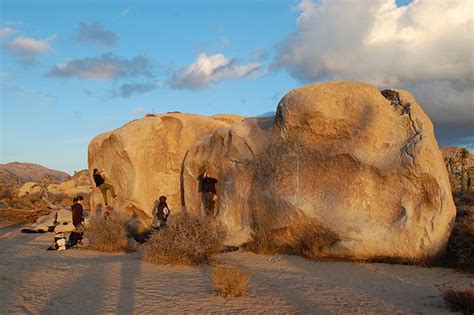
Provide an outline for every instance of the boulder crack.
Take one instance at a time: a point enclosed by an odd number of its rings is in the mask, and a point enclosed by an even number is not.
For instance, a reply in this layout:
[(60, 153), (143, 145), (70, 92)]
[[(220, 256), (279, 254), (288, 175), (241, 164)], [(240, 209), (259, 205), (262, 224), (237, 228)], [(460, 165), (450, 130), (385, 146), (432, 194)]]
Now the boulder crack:
[(422, 140), (422, 136), (421, 132), (412, 116), (411, 108), (411, 104), (403, 102), (400, 98), (399, 93), (393, 90), (387, 89), (380, 92), (386, 99), (390, 101), (392, 106), (396, 109), (400, 106), (402, 110), (401, 115), (407, 117), (412, 130), (412, 134), (407, 140), (405, 144), (402, 148), (402, 150), (410, 159), (413, 166), (415, 162), (415, 157), (414, 150), (416, 145)]

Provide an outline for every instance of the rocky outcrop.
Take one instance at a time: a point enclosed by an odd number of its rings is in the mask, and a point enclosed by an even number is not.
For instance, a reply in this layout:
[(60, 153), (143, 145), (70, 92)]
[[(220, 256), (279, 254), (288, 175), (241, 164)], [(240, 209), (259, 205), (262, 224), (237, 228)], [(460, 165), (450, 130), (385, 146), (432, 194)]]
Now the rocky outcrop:
[[(153, 202), (161, 195), (165, 195), (174, 214), (183, 206), (190, 212), (204, 213), (198, 178), (204, 170), (218, 180), (217, 218), (226, 224), (230, 232), (230, 242), (239, 243), (248, 240), (255, 231), (295, 231), (294, 227), (306, 222), (312, 222), (335, 240), (318, 247), (318, 256), (356, 259), (391, 258), (415, 261), (432, 259), (441, 254), (446, 246), (455, 213), (446, 167), (434, 136), (432, 123), (411, 94), (405, 91), (393, 90), (379, 91), (375, 86), (351, 82), (329, 82), (310, 85), (291, 91), (279, 103), (275, 117), (242, 118), (222, 115), (211, 117), (174, 113), (152, 116), (133, 121), (114, 131), (97, 136), (89, 145), (89, 169), (97, 168), (105, 170), (107, 181), (114, 186), (119, 196), (111, 202), (114, 208), (133, 212), (145, 220), (149, 220)], [(104, 200), (96, 188), (92, 194), (92, 208), (100, 207)]]
[(44, 195), (45, 191), (44, 187), (41, 185), (37, 183), (33, 182), (27, 182), (21, 186), (18, 193), (18, 197), (20, 198), (27, 197), (36, 198), (40, 198)]
[(228, 226), (235, 241), (244, 241), (256, 229), (284, 229), (304, 220), (312, 220), (338, 237), (339, 241), (320, 249), (320, 256), (362, 259), (385, 257), (413, 260), (432, 259), (442, 253), (446, 246), (455, 212), (447, 173), (442, 156), (434, 136), (432, 123), (411, 94), (405, 91), (380, 91), (372, 85), (349, 82), (329, 82), (309, 85), (292, 91), (281, 100), (275, 118), (250, 118), (229, 128), (217, 130), (212, 136), (204, 138), (190, 149), (183, 164), (183, 189), (186, 208), (190, 211), (202, 212), (201, 198), (197, 185), (198, 176), (204, 170), (217, 179), (219, 218)]
[(90, 181), (89, 172), (88, 170), (84, 170), (76, 173), (68, 180), (64, 182), (57, 184), (51, 184), (47, 186), (48, 195), (51, 195), (56, 200), (68, 197), (73, 198), (80, 195), (85, 198), (89, 197), (92, 190), (92, 186)]
[[(150, 219), (154, 201), (163, 194), (168, 197), (168, 204), (173, 212), (180, 211), (183, 203), (182, 199), (181, 174), (182, 164), (187, 151), (195, 142), (212, 134), (216, 129), (229, 127), (233, 124), (242, 121), (242, 117), (234, 115), (219, 115), (214, 117), (177, 113), (170, 113), (147, 117), (133, 121), (114, 131), (102, 134), (94, 138), (90, 144), (88, 156), (90, 170), (97, 168), (105, 171), (107, 182), (113, 185), (118, 196), (110, 202), (114, 208), (129, 211), (134, 213), (145, 221)], [(100, 191), (95, 187), (91, 196), (91, 209), (101, 208), (104, 202)]]

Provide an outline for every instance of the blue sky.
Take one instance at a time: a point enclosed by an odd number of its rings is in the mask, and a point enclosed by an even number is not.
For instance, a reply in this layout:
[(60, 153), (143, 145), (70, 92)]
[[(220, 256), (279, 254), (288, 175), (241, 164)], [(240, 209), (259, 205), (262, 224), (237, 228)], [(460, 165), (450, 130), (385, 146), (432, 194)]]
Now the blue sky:
[[(32, 162), (69, 172), (87, 168), (87, 145), (95, 135), (119, 127), (130, 120), (150, 112), (182, 111), (207, 115), (219, 113), (232, 113), (251, 116), (274, 110), (280, 98), (289, 91), (308, 82), (327, 79), (354, 78), (349, 68), (345, 75), (328, 69), (321, 72), (311, 72), (310, 76), (297, 71), (304, 62), (314, 64), (315, 60), (288, 59), (284, 56), (296, 56), (289, 45), (294, 43), (291, 38), (304, 36), (304, 19), (296, 20), (304, 13), (310, 14), (322, 6), (330, 6), (344, 0), (332, 0), (319, 2), (297, 1), (71, 1), (20, 1), (2, 0), (1, 5), (1, 153), (0, 163), (15, 161)], [(442, 144), (472, 144), (465, 129), (443, 140)], [(409, 1), (377, 0), (393, 4), (392, 13), (402, 6), (411, 5)], [(438, 78), (415, 81), (421, 92), (426, 84)], [(309, 24), (314, 32), (328, 32), (325, 26)], [(399, 80), (397, 86), (406, 87), (411, 83)], [(207, 73), (203, 68), (211, 68)]]

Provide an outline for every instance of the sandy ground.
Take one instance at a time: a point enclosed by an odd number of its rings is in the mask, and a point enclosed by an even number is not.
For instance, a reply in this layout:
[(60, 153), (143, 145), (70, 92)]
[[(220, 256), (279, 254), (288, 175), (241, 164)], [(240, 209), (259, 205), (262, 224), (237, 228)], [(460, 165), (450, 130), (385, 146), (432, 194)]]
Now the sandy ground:
[(53, 238), (53, 234), (21, 234), (18, 228), (2, 227), (0, 233), (0, 313), (88, 314), (111, 313), (127, 314), (134, 313), (286, 313), (318, 314), (337, 313), (384, 313), (388, 314), (407, 313), (438, 314), (449, 313), (439, 296), (436, 284), (446, 283), (461, 288), (469, 286), (474, 276), (448, 269), (411, 266), (341, 262), (316, 262), (293, 256), (263, 256), (242, 252), (222, 254), (217, 258), (222, 262), (240, 265), (248, 269), (252, 275), (248, 295), (230, 300), (217, 296), (210, 279), (211, 266), (160, 266), (142, 262), (139, 253), (108, 254), (85, 250), (76, 249), (59, 252), (46, 251)]

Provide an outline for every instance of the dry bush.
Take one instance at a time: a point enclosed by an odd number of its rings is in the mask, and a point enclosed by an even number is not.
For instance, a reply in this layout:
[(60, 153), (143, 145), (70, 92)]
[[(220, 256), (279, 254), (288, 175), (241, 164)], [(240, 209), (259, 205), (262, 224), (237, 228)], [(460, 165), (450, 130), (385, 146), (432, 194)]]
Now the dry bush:
[(261, 229), (256, 230), (251, 233), (251, 237), (250, 241), (244, 244), (243, 247), (248, 250), (257, 254), (261, 254), (270, 255), (277, 253), (278, 249), (274, 241), (270, 231), (265, 230)]
[(325, 228), (315, 220), (308, 219), (300, 223), (290, 226), (288, 231), (288, 235), (283, 238), (282, 252), (289, 254), (298, 255), (310, 258), (324, 258), (323, 250), (340, 241), (339, 237), (333, 232)]
[(325, 228), (315, 220), (306, 218), (285, 228), (275, 229), (270, 232), (260, 229), (253, 233), (249, 242), (245, 244), (245, 248), (253, 252), (260, 254), (273, 254), (278, 253), (294, 255), (298, 255), (310, 258), (323, 258), (323, 249), (331, 246), (340, 240), (335, 233)]
[(450, 239), (446, 256), (446, 261), (449, 266), (459, 268), (474, 270), (474, 217), (470, 216), (464, 217), (456, 220)]
[(452, 232), (450, 238), (446, 254), (442, 263), (446, 266), (451, 267), (465, 269), (469, 271), (474, 271), (474, 204), (470, 201), (467, 202), (463, 199), (456, 198), (456, 203), (458, 210), (458, 214), (455, 220)]
[(228, 267), (217, 267), (213, 268), (212, 279), (216, 288), (221, 296), (231, 298), (243, 295), (246, 291), (246, 289), (250, 279), (250, 274), (246, 271), (239, 267), (235, 266), (230, 266)]
[(474, 286), (470, 286), (472, 287), (462, 290), (456, 290), (450, 287), (441, 287), (440, 289), (442, 297), (451, 309), (455, 311), (459, 311), (465, 314), (474, 314)]
[(88, 236), (90, 240), (90, 248), (95, 250), (111, 252), (126, 250), (128, 242), (128, 236), (130, 232), (129, 224), (130, 218), (122, 213), (114, 212), (106, 217), (99, 215), (92, 217), (90, 224), (87, 230)]
[(153, 233), (143, 247), (143, 256), (144, 260), (152, 263), (163, 264), (195, 264), (208, 263), (213, 255), (218, 253), (222, 250), (226, 232), (225, 227), (217, 221), (211, 218), (187, 213), (183, 213), (173, 218), (169, 226)]
[(147, 117), (156, 117), (156, 115), (151, 113), (148, 113), (144, 116)]

